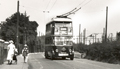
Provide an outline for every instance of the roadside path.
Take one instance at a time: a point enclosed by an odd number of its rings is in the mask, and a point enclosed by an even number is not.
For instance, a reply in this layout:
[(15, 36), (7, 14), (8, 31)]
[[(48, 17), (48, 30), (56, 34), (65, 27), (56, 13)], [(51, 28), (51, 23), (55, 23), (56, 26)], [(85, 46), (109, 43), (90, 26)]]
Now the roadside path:
[(18, 55), (17, 57), (18, 61), (16, 65), (16, 62), (15, 64), (13, 60), (13, 63), (10, 65), (9, 66), (7, 61), (5, 61), (4, 64), (0, 65), (0, 69), (28, 69), (28, 63), (24, 63), (22, 55)]

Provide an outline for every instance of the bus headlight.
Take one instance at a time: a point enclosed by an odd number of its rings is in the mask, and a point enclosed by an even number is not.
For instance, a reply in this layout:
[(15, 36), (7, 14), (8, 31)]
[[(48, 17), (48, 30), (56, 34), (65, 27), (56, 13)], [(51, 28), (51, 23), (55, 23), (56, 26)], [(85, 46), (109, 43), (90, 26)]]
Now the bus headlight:
[(55, 28), (55, 32), (58, 32), (58, 28)]
[(74, 49), (69, 49), (69, 52), (74, 53)]
[(74, 49), (72, 52), (74, 53)]
[(56, 52), (58, 52), (58, 49), (56, 49)]
[(69, 48), (69, 52), (72, 52), (71, 48), (70, 50)]
[(72, 28), (70, 28), (69, 27), (68, 32), (72, 32)]

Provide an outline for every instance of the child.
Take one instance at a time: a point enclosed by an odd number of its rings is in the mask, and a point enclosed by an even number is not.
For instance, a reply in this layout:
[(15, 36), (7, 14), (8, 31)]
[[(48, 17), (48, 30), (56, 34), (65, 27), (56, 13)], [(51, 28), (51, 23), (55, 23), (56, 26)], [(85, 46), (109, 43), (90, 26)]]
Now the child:
[(23, 50), (22, 49), (22, 54), (24, 59), (24, 63), (26, 63), (28, 58), (28, 53), (29, 53), (27, 44), (25, 44)]
[(16, 65), (17, 63), (17, 58), (18, 52), (16, 48), (15, 49), (13, 59), (14, 60), (15, 60)]

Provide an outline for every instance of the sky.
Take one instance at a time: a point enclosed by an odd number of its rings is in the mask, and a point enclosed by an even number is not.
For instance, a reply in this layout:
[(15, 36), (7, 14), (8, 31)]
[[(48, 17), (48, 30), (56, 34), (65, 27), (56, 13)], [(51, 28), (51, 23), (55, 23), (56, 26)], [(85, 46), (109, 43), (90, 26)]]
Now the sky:
[[(95, 33), (99, 33), (100, 37), (103, 32), (103, 28), (105, 28), (106, 16), (106, 7), (108, 6), (108, 37), (110, 33), (113, 33), (113, 36), (116, 36), (116, 32), (120, 32), (120, 0), (19, 0), (20, 3), (19, 9), (20, 13), (25, 13), (26, 10), (27, 16), (29, 16), (30, 21), (36, 21), (39, 25), (37, 29), (38, 35), (45, 34), (45, 27), (46, 23), (48, 23), (51, 19), (52, 18), (57, 16), (68, 12), (75, 8), (77, 8), (81, 7), (81, 9), (74, 14), (69, 16), (72, 18), (73, 22), (73, 26), (74, 36), (78, 36), (79, 34), (79, 25), (81, 25), (81, 33), (83, 33), (83, 30), (86, 29), (86, 36), (90, 36), (88, 35)], [(5, 19), (9, 17), (16, 12), (17, 12), (17, 2), (18, 0), (0, 0), (0, 21), (5, 21)]]

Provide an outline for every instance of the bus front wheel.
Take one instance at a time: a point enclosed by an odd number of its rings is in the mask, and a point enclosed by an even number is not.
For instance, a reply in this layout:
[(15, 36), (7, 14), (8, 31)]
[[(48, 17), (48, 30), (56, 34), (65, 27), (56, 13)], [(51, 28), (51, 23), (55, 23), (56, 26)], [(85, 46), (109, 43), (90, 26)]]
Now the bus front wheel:
[(54, 52), (52, 50), (51, 55), (51, 60), (54, 60)]
[(70, 58), (70, 60), (74, 60), (74, 55), (71, 55)]
[(71, 57), (70, 60), (73, 60), (74, 58), (75, 57)]
[(48, 52), (45, 52), (45, 58), (48, 59)]

